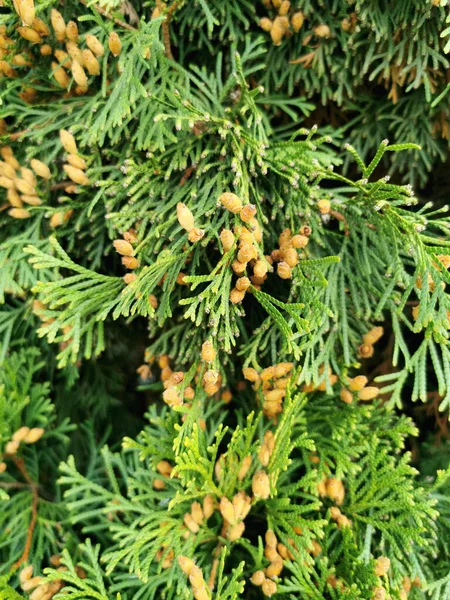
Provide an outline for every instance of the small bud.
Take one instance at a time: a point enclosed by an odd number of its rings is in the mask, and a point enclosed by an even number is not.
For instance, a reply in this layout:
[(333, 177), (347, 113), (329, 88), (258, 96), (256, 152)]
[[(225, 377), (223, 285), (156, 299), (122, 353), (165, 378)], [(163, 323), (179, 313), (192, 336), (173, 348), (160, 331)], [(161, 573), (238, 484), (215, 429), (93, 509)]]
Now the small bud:
[(51, 12), (51, 21), (56, 37), (58, 41), (64, 41), (66, 33), (66, 25), (64, 19), (59, 11), (52, 9)]
[(199, 502), (193, 502), (191, 506), (191, 511), (192, 517), (196, 523), (200, 525), (202, 524), (204, 520), (204, 516), (202, 508)]
[(243, 534), (245, 529), (245, 525), (243, 521), (242, 521), (238, 523), (237, 523), (231, 527), (228, 531), (227, 537), (230, 542), (233, 542), (242, 537), (242, 533)]
[(262, 585), (262, 590), (264, 595), (270, 597), (275, 594), (277, 590), (277, 586), (275, 582), (270, 579), (265, 579), (265, 580)]
[(271, 548), (276, 548), (278, 541), (276, 536), (273, 530), (268, 529), (265, 534), (265, 541), (267, 546)]
[(165, 489), (166, 486), (164, 481), (158, 478), (155, 478), (153, 482), (153, 489), (157, 490), (155, 491), (160, 491)]
[(253, 573), (253, 574), (250, 579), (253, 585), (257, 586), (261, 586), (265, 580), (265, 576), (264, 571), (260, 570)]
[(209, 494), (204, 498), (203, 503), (203, 510), (204, 518), (207, 520), (211, 517), (214, 511), (215, 507), (215, 501), (213, 496)]
[(6, 471), (7, 467), (6, 463), (4, 462), (0, 462), (0, 474), (4, 473)]
[(236, 519), (235, 510), (233, 505), (227, 497), (222, 497), (220, 501), (219, 509), (223, 517), (228, 523), (233, 524)]
[(303, 26), (304, 20), (304, 16), (303, 12), (299, 11), (295, 13), (294, 13), (291, 18), (291, 25), (294, 32), (298, 32), (301, 28)]
[(240, 199), (236, 194), (229, 192), (224, 192), (219, 198), (220, 203), (227, 209), (233, 213), (236, 214), (240, 212), (242, 208), (242, 203)]
[(181, 202), (177, 204), (177, 217), (178, 221), (182, 228), (189, 232), (194, 228), (195, 224), (193, 215), (189, 208)]
[(252, 462), (252, 457), (251, 455), (247, 455), (242, 461), (241, 466), (238, 472), (238, 478), (241, 482), (244, 479), (248, 472), (251, 466)]
[(93, 35), (91, 34), (86, 34), (85, 39), (86, 39), (86, 43), (89, 49), (97, 56), (103, 56), (104, 54), (104, 48), (100, 41)]
[(353, 394), (346, 388), (342, 388), (340, 392), (340, 399), (344, 402), (348, 404), (351, 404), (353, 401)]
[(318, 37), (322, 38), (326, 38), (330, 37), (331, 31), (328, 25), (324, 24), (322, 24), (314, 28), (314, 34)]
[(33, 567), (32, 565), (28, 565), (28, 566), (21, 570), (19, 576), (20, 583), (22, 584), (26, 581), (30, 580), (32, 576), (33, 572)]
[(130, 256), (123, 256), (121, 260), (122, 263), (126, 268), (131, 269), (135, 269), (139, 267), (140, 265), (139, 261), (134, 257)]
[(281, 558), (278, 558), (271, 562), (271, 563), (267, 569), (266, 570), (266, 575), (269, 579), (270, 578), (278, 577), (281, 573), (283, 569), (283, 562)]
[(241, 291), (235, 288), (233, 288), (230, 293), (230, 301), (234, 304), (236, 304), (241, 303), (245, 296), (245, 291)]
[(197, 524), (190, 513), (186, 513), (184, 516), (184, 523), (192, 533), (196, 534), (199, 530), (200, 529), (198, 523)]
[(293, 363), (288, 362), (284, 362), (276, 365), (275, 365), (274, 369), (274, 373), (273, 377), (278, 378), (283, 377), (289, 373), (293, 367)]
[(30, 429), (31, 428), (24, 426), (20, 428), (12, 435), (12, 440), (19, 443), (23, 441), (26, 437), (30, 430)]
[(229, 251), (232, 247), (235, 241), (235, 237), (232, 231), (227, 229), (223, 229), (220, 234), (220, 238), (223, 248), (223, 252), (225, 253)]
[(30, 162), (33, 169), (36, 174), (37, 175), (47, 180), (51, 179), (51, 172), (49, 168), (46, 164), (41, 161), (36, 159), (32, 159)]
[(262, 29), (267, 32), (270, 32), (271, 29), (273, 24), (272, 20), (266, 17), (264, 17), (260, 19), (259, 24)]
[(237, 260), (235, 260), (232, 264), (232, 268), (236, 275), (240, 275), (244, 273), (246, 269), (246, 263), (243, 263)]
[(252, 382), (256, 382), (259, 381), (260, 377), (257, 371), (253, 368), (249, 367), (245, 367), (244, 369), (243, 367), (243, 375), (245, 379)]
[(280, 278), (285, 279), (290, 279), (292, 275), (291, 269), (289, 265), (285, 262), (283, 261), (277, 264), (277, 273)]
[(383, 327), (379, 326), (372, 328), (370, 331), (363, 335), (363, 340), (364, 344), (374, 345), (383, 335), (384, 331)]
[(368, 386), (359, 391), (358, 395), (358, 399), (362, 401), (369, 401), (377, 397), (380, 389), (374, 386)]
[(373, 589), (373, 591), (372, 600), (386, 600), (387, 594), (385, 588), (381, 587), (377, 587)]
[(26, 40), (32, 43), (32, 44), (36, 44), (41, 43), (42, 39), (38, 32), (33, 29), (29, 27), (22, 26), (17, 28), (17, 32)]
[(132, 256), (133, 252), (133, 248), (130, 243), (126, 241), (121, 239), (118, 239), (113, 242), (113, 245), (115, 249), (120, 255), (125, 256)]
[(331, 209), (331, 204), (329, 200), (325, 199), (320, 199), (317, 204), (320, 212), (320, 213), (324, 215), (329, 213)]
[(253, 268), (253, 272), (256, 277), (260, 278), (264, 278), (267, 273), (268, 269), (267, 265), (264, 261), (260, 260), (259, 260), (254, 264)]
[(345, 489), (344, 485), (341, 480), (333, 478), (328, 478), (325, 483), (326, 487), (326, 493), (330, 499), (334, 500), (339, 506), (343, 503), (345, 496)]
[(108, 45), (110, 50), (114, 57), (116, 57), (120, 54), (122, 45), (120, 39), (118, 35), (115, 31), (112, 31), (109, 36), (108, 41)]
[(382, 577), (387, 574), (390, 568), (390, 559), (386, 557), (382, 556), (376, 560), (376, 562), (374, 570), (375, 575)]
[(174, 387), (168, 387), (163, 393), (163, 399), (168, 405), (172, 407), (175, 406), (180, 406), (183, 404), (183, 400), (180, 397), (176, 388)]
[(367, 344), (361, 344), (363, 345), (359, 346), (358, 351), (359, 355), (363, 358), (368, 358), (372, 357), (374, 353), (374, 349), (373, 345)]
[(256, 248), (252, 244), (248, 243), (243, 243), (238, 252), (237, 258), (239, 262), (244, 263), (248, 262), (254, 258), (256, 258), (257, 254)]
[(42, 436), (44, 433), (44, 429), (42, 428), (31, 428), (23, 440), (25, 443), (30, 444), (37, 442)]
[(61, 142), (65, 150), (70, 154), (77, 154), (78, 151), (75, 140), (72, 134), (70, 134), (67, 130), (61, 129), (59, 133)]
[(260, 498), (265, 499), (269, 498), (270, 494), (270, 485), (269, 478), (266, 472), (262, 470), (255, 472), (252, 481), (252, 489), (254, 496), (258, 499)]
[(195, 227), (190, 231), (189, 230), (188, 238), (191, 243), (194, 243), (199, 241), (204, 237), (205, 231), (199, 228)]
[(240, 217), (242, 221), (246, 222), (250, 222), (255, 215), (256, 213), (256, 206), (251, 204), (246, 204), (240, 211)]
[(360, 375), (350, 380), (349, 387), (350, 391), (359, 391), (363, 389), (367, 384), (368, 380), (367, 377)]
[(246, 277), (242, 277), (237, 280), (235, 285), (236, 287), (239, 291), (245, 291), (249, 288), (250, 284), (250, 280)]
[(9, 441), (5, 446), (5, 453), (11, 455), (12, 455), (16, 454), (19, 447), (19, 442), (13, 441)]
[(178, 560), (179, 565), (184, 573), (189, 576), (195, 564), (192, 560), (185, 556), (180, 556), (179, 555)]
[[(72, 181), (80, 185), (87, 185), (90, 183), (89, 179), (82, 170), (66, 164), (62, 166), (64, 170)], [(77, 62), (73, 64), (78, 64)]]
[(67, 24), (65, 33), (68, 39), (73, 42), (76, 43), (78, 42), (78, 28), (75, 22), (70, 20)]
[(207, 339), (202, 345), (201, 358), (208, 363), (213, 362), (216, 356), (216, 352), (211, 341)]

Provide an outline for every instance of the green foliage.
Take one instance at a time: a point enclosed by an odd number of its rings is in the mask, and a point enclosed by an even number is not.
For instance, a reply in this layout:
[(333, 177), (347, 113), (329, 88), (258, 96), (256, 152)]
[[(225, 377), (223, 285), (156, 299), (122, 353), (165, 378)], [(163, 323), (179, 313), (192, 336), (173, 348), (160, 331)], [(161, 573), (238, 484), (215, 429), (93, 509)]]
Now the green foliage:
[[(448, 152), (448, 3), (401, 1), (390, 7), (376, 0), (253, 3), (247, 0), (97, 1), (36, 2), (35, 43), (23, 0), (4, 0), (0, 19), (0, 600), (78, 598), (129, 600), (151, 599), (250, 600), (274, 595), (281, 600), (407, 600), (445, 600), (450, 593), (448, 412), (450, 404), (450, 254), (448, 206), (422, 199), (420, 188)], [(261, 27), (260, 19), (288, 16), (280, 39)], [(22, 579), (25, 565), (32, 565), (36, 591)], [(54, 30), (57, 13), (65, 20), (64, 38)], [(195, 227), (183, 223), (179, 210), (189, 210)], [(296, 32), (293, 13), (301, 11), (304, 19)], [(380, 576), (380, 558), (391, 561)], [(25, 441), (29, 429), (40, 439)]]

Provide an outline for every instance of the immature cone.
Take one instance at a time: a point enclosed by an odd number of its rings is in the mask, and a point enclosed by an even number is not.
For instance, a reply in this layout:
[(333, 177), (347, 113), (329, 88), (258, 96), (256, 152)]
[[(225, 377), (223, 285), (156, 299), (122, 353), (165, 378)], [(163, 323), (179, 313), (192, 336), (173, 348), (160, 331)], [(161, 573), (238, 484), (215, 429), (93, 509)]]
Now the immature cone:
[(237, 304), (242, 302), (245, 296), (245, 291), (241, 291), (235, 288), (233, 288), (230, 293), (230, 300), (233, 304)]
[(27, 581), (32, 577), (33, 571), (33, 567), (32, 565), (28, 565), (28, 566), (21, 570), (19, 576), (20, 583), (22, 584), (26, 581)]
[(73, 59), (71, 69), (73, 78), (77, 84), (83, 87), (87, 87), (87, 77), (83, 67), (80, 65), (78, 61), (74, 60)]
[(230, 542), (233, 542), (240, 538), (243, 534), (245, 529), (245, 525), (243, 521), (237, 523), (231, 527), (228, 531), (227, 537)]
[(83, 49), (82, 53), (84, 65), (90, 75), (100, 75), (100, 65), (97, 59), (94, 55), (91, 50), (87, 49)]
[(246, 222), (250, 222), (256, 213), (256, 206), (251, 204), (246, 204), (240, 211), (240, 217), (242, 221)]
[(262, 470), (255, 472), (252, 481), (252, 490), (255, 498), (267, 499), (270, 495), (270, 485), (269, 478), (266, 472)]
[(66, 25), (64, 19), (59, 11), (52, 9), (51, 14), (51, 21), (56, 37), (58, 41), (64, 41), (66, 33)]
[(66, 130), (62, 129), (59, 132), (61, 142), (65, 150), (70, 154), (77, 154), (78, 150), (77, 151), (77, 146), (74, 138), (72, 134)]
[(294, 32), (298, 32), (301, 28), (303, 26), (304, 20), (304, 16), (303, 12), (299, 11), (295, 13), (294, 13), (291, 18), (291, 25)]
[(202, 344), (201, 358), (208, 363), (213, 362), (216, 356), (216, 352), (212, 343), (209, 339)]
[(77, 44), (79, 36), (78, 33), (78, 28), (75, 22), (70, 20), (67, 24), (65, 33), (68, 39), (73, 42)]
[(268, 269), (267, 265), (264, 261), (260, 260), (259, 260), (254, 264), (253, 269), (254, 276), (258, 277), (259, 278), (264, 278), (264, 277), (267, 273)]
[(61, 87), (66, 88), (70, 85), (70, 78), (64, 70), (58, 63), (53, 61), (51, 64), (52, 73), (57, 82)]
[(358, 399), (362, 401), (369, 401), (377, 397), (379, 390), (380, 389), (374, 386), (369, 386), (360, 390), (358, 394)]
[(17, 0), (14, 4), (16, 11), (19, 15), (25, 24), (31, 27), (35, 18), (35, 13), (34, 0)]
[(336, 504), (340, 505), (343, 503), (345, 496), (345, 488), (341, 480), (333, 478), (328, 478), (325, 483), (326, 487), (326, 492), (327, 496), (336, 502)]
[(355, 391), (359, 391), (361, 390), (366, 386), (368, 381), (367, 377), (360, 375), (350, 380), (349, 387), (350, 390)]
[(285, 279), (290, 279), (292, 276), (291, 268), (288, 264), (287, 262), (283, 261), (277, 264), (277, 273), (280, 278)]
[(254, 586), (261, 586), (265, 580), (265, 575), (263, 571), (259, 569), (259, 571), (254, 572), (250, 579)]
[(33, 44), (41, 43), (42, 39), (40, 35), (35, 30), (30, 27), (18, 27), (17, 30), (20, 35), (25, 39)]
[(372, 345), (376, 343), (383, 335), (384, 331), (383, 327), (379, 326), (372, 328), (370, 331), (363, 335), (363, 342), (366, 344)]
[(267, 32), (271, 32), (270, 31), (272, 27), (273, 23), (269, 18), (265, 17), (264, 17), (260, 19), (259, 24), (262, 29)]
[(387, 574), (390, 568), (390, 559), (386, 557), (382, 556), (376, 560), (376, 562), (374, 570), (375, 575), (381, 577)]
[(239, 213), (242, 208), (242, 203), (240, 199), (236, 194), (229, 192), (224, 192), (219, 198), (219, 200), (223, 206), (231, 212), (235, 214)]
[(52, 53), (52, 49), (50, 45), (46, 44), (45, 44), (40, 47), (40, 51), (41, 55), (46, 56), (50, 56)]
[(240, 468), (238, 472), (238, 478), (241, 482), (244, 479), (248, 472), (251, 466), (252, 462), (252, 457), (251, 455), (247, 455), (242, 461), (241, 467)]
[(237, 280), (235, 285), (236, 287), (239, 291), (245, 291), (249, 288), (250, 284), (250, 280), (246, 277), (242, 277)]
[(215, 501), (213, 496), (209, 494), (204, 498), (203, 503), (203, 510), (204, 518), (207, 520), (211, 517), (214, 511), (215, 507)]
[(116, 239), (118, 240), (114, 240), (113, 245), (115, 249), (120, 255), (125, 256), (132, 256), (133, 252), (133, 248), (131, 244), (130, 243), (126, 241), (121, 239)]
[(353, 394), (346, 388), (342, 388), (340, 392), (340, 399), (344, 402), (348, 404), (351, 404), (353, 401)]
[(70, 165), (78, 169), (85, 170), (87, 167), (86, 161), (78, 155), (76, 154), (69, 154), (67, 157), (67, 161), (68, 161)]
[(102, 44), (97, 38), (97, 37), (91, 34), (86, 34), (85, 38), (88, 48), (92, 51), (94, 55), (99, 56), (103, 56), (104, 54), (104, 48)]
[(220, 238), (223, 248), (223, 250), (225, 253), (229, 251), (232, 247), (234, 243), (235, 239), (235, 237), (232, 231), (227, 229), (223, 229), (220, 234)]
[(134, 257), (130, 256), (123, 256), (121, 260), (122, 264), (127, 268), (132, 270), (138, 268), (140, 265), (139, 261)]
[[(85, 174), (81, 169), (78, 169), (70, 165), (64, 164), (63, 168), (71, 180), (78, 184), (83, 185), (88, 185), (90, 182), (89, 178)], [(73, 63), (76, 64), (78, 63)]]
[(184, 573), (189, 576), (195, 564), (192, 560), (185, 556), (179, 556), (178, 559), (178, 563)]
[(22, 442), (26, 437), (30, 430), (30, 429), (31, 428), (24, 426), (15, 431), (12, 437), (12, 440), (16, 442)]
[(327, 38), (330, 36), (331, 32), (329, 26), (325, 24), (322, 24), (314, 28), (314, 34), (318, 37), (323, 38)]
[(317, 204), (320, 212), (320, 213), (324, 215), (329, 213), (331, 209), (331, 204), (329, 200), (325, 199), (320, 199)]
[(204, 230), (203, 230), (199, 228), (195, 227), (189, 231), (188, 238), (191, 243), (194, 243), (199, 241), (203, 238), (205, 233)]
[(275, 594), (277, 590), (277, 586), (275, 582), (269, 579), (265, 579), (265, 580), (262, 584), (262, 590), (264, 595), (270, 597)]
[(110, 50), (114, 57), (116, 57), (120, 54), (122, 45), (120, 39), (118, 35), (115, 31), (112, 31), (109, 36), (108, 41), (108, 45)]
[(19, 447), (19, 442), (15, 441), (9, 441), (5, 446), (5, 453), (8, 454), (12, 455), (16, 454), (17, 451)]
[(177, 204), (177, 217), (178, 221), (182, 228), (189, 232), (194, 228), (195, 224), (193, 215), (189, 208), (181, 202)]
[(49, 168), (46, 164), (41, 161), (36, 159), (32, 159), (30, 162), (33, 169), (36, 174), (37, 175), (47, 180), (51, 179), (51, 172)]
[(9, 215), (14, 218), (21, 219), (25, 219), (30, 217), (31, 215), (26, 209), (20, 208), (13, 208), (8, 211)]

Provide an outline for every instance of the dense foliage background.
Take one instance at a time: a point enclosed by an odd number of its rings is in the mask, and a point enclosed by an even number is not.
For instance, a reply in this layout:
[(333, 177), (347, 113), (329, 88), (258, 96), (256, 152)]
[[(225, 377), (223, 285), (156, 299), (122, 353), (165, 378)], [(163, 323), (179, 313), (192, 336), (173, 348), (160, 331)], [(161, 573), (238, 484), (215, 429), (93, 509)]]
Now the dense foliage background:
[(139, 600), (180, 597), (202, 599), (267, 598), (320, 600), (444, 600), (450, 596), (449, 535), (450, 274), (448, 191), (450, 18), (446, 0), (356, 1), (271, 0), (65, 1), (2, 0), (0, 9), (0, 600), (48, 600), (52, 597)]

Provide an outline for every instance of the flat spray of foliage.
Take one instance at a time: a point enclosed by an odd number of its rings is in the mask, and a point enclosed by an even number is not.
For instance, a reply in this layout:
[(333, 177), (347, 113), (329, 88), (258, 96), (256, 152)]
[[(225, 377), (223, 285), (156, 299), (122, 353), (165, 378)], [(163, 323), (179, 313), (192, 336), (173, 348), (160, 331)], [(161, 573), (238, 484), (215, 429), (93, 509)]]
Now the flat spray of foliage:
[[(443, 600), (450, 597), (449, 494), (449, 444), (438, 454), (410, 417), (412, 401), (429, 402), (446, 417), (450, 406), (450, 222), (445, 208), (418, 201), (411, 185), (391, 184), (387, 171), (424, 183), (435, 158), (446, 156), (446, 134), (448, 25), (445, 3), (403, 0), (389, 10), (378, 0), (346, 2), (211, 0), (158, 2), (2, 0), (0, 14), (0, 600), (159, 599), (233, 600), (272, 597), (282, 600)], [(421, 447), (428, 458), (421, 462), (409, 451)]]

